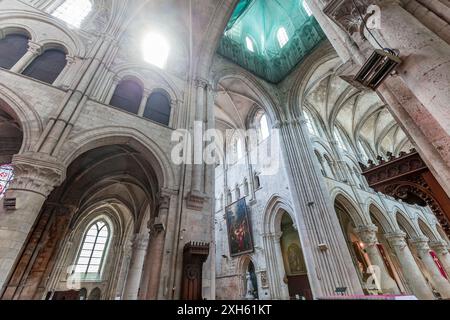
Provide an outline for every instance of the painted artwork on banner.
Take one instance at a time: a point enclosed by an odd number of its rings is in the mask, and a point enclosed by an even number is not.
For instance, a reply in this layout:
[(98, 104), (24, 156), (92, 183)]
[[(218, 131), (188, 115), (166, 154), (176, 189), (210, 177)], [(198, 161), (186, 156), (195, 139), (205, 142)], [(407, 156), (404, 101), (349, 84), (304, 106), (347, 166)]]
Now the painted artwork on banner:
[(245, 198), (244, 198), (227, 207), (226, 212), (226, 219), (227, 223), (229, 244), (230, 250), (230, 254), (232, 257), (241, 255), (253, 252), (254, 248), (253, 243), (251, 232), (250, 221)]

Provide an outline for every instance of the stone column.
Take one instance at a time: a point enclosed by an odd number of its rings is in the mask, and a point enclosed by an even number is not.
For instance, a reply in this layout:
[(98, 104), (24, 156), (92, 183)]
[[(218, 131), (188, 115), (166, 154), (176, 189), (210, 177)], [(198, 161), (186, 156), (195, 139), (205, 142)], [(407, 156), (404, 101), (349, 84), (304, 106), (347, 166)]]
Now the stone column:
[[(399, 5), (400, 0), (381, 0), (381, 10), (380, 33), (384, 40), (383, 44), (400, 51), (400, 56), (404, 61), (398, 70), (399, 75), (413, 93), (445, 131), (450, 135), (450, 114), (447, 109), (450, 104), (450, 56), (450, 46)], [(366, 38), (372, 40), (369, 34)]]
[(69, 81), (72, 75), (70, 71), (71, 66), (75, 64), (76, 62), (76, 57), (66, 55), (66, 65), (60, 74), (57, 78), (53, 83), (53, 86), (62, 87), (60, 88), (66, 89), (66, 90), (70, 88), (70, 81)]
[(284, 261), (282, 256), (281, 247), (281, 233), (276, 233), (274, 234), (267, 234), (263, 236), (263, 238), (265, 245), (265, 253), (267, 261), (267, 264), (269, 275), (268, 279), (270, 283), (271, 298), (277, 300), (289, 300), (289, 291), (288, 286), (285, 282), (286, 275)]
[(432, 242), (431, 241), (430, 246), (435, 253), (436, 253), (444, 268), (447, 273), (447, 276), (450, 277), (450, 254), (449, 252), (447, 243), (444, 241), (435, 241), (437, 242)]
[(149, 222), (150, 235), (145, 267), (143, 281), (145, 281), (144, 286), (144, 290), (142, 293), (141, 299), (150, 300), (156, 300), (158, 296), (160, 284), (160, 278), (163, 255), (166, 230), (166, 226), (170, 202), (170, 196), (161, 196), (158, 211), (158, 215), (154, 220)]
[(354, 230), (360, 237), (364, 245), (364, 249), (369, 257), (371, 265), (379, 268), (380, 272), (380, 279), (376, 279), (379, 281), (381, 289), (384, 294), (400, 294), (400, 292), (397, 283), (390, 276), (384, 261), (380, 253), (377, 245), (379, 244), (377, 237), (377, 232), (379, 228), (374, 225), (367, 226), (362, 226)]
[[(390, 105), (390, 109), (396, 119), (400, 121), (403, 129), (413, 138), (419, 152), (446, 192), (450, 196), (450, 160), (448, 156), (450, 148), (450, 115), (447, 110), (450, 100), (450, 93), (448, 89), (450, 81), (450, 46), (437, 35), (426, 27), (412, 15), (399, 5), (400, 0), (380, 0), (376, 2), (367, 0), (357, 0), (359, 8), (364, 15), (369, 5), (374, 4), (380, 5), (380, 29), (373, 29), (372, 31), (382, 46), (387, 46), (400, 51), (400, 56), (403, 61), (402, 65), (398, 68), (398, 76), (388, 77), (378, 90), (383, 99)], [(318, 19), (325, 31), (332, 25), (343, 33), (341, 37), (329, 37), (333, 45), (342, 43), (341, 39), (347, 38), (345, 45), (352, 54), (356, 69), (349, 73), (354, 74), (365, 61), (367, 57), (362, 52), (370, 54), (375, 47), (379, 47), (361, 24), (361, 20), (358, 12), (354, 7), (355, 0), (336, 0), (322, 1), (308, 0), (312, 6), (317, 5), (321, 16), (326, 13), (336, 24), (329, 19)], [(361, 31), (364, 31), (366, 37), (370, 42), (361, 39)], [(322, 7), (327, 3), (327, 11)]]
[(105, 99), (104, 103), (109, 105), (114, 95), (116, 89), (121, 80), (119, 77), (115, 76), (113, 76), (112, 82), (110, 90), (107, 95)]
[(149, 240), (149, 234), (137, 234), (134, 239), (132, 249), (132, 254), (130, 263), (129, 268), (127, 280), (123, 298), (125, 300), (137, 300), (138, 296), (140, 283), (147, 249)]
[(395, 233), (387, 234), (386, 238), (389, 242), (393, 248), (399, 261), (404, 276), (409, 286), (413, 293), (418, 299), (425, 300), (431, 300), (435, 299), (435, 298), (416, 262), (410, 250), (406, 240), (406, 234), (403, 232), (397, 232)]
[(143, 117), (144, 115), (145, 110), (147, 103), (147, 101), (151, 93), (149, 90), (144, 89), (143, 94), (143, 95), (139, 109), (138, 114), (138, 116)]
[(412, 242), (415, 247), (420, 258), (423, 262), (431, 278), (430, 280), (435, 289), (439, 292), (444, 299), (450, 298), (450, 283), (442, 275), (439, 270), (430, 253), (430, 247), (428, 243), (429, 241), (427, 237), (422, 237), (413, 240)]
[[(205, 97), (207, 85), (205, 81), (201, 80), (197, 80), (196, 83), (197, 94), (196, 105), (194, 137), (194, 160), (192, 176), (192, 191), (194, 192), (201, 193), (203, 190), (202, 186), (203, 178), (203, 143), (204, 121), (204, 110), (206, 106)], [(199, 141), (197, 140), (202, 139)]]
[(13, 163), (15, 177), (8, 190), (4, 198), (0, 202), (0, 289), (2, 290), (6, 283), (8, 277), (13, 271), (14, 265), (20, 257), (21, 251), (47, 197), (55, 187), (63, 181), (65, 173), (65, 168), (53, 159), (42, 155), (39, 159), (31, 155), (27, 157), (22, 155), (17, 155), (13, 157)]
[(37, 57), (42, 53), (42, 47), (40, 44), (30, 41), (29, 40), (28, 46), (28, 50), (25, 54), (11, 69), (12, 72), (21, 73), (22, 73), (29, 64)]
[(293, 119), (288, 121), (275, 123), (280, 133), (280, 144), (283, 148), (284, 162), (286, 166), (288, 180), (293, 197), (293, 201), (299, 233), (303, 249), (313, 296), (317, 298), (335, 295), (336, 288), (346, 287), (348, 295), (363, 294), (361, 283), (354, 265), (330, 197), (329, 192), (322, 177), (305, 125), (301, 126), (301, 119)]

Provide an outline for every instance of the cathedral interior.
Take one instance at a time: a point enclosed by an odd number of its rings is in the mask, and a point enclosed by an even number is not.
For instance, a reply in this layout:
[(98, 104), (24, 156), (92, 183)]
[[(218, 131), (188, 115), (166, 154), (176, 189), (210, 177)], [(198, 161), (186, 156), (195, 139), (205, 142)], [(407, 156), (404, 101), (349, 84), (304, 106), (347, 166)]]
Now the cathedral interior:
[(383, 299), (450, 300), (450, 0), (0, 0), (0, 300), (270, 300)]

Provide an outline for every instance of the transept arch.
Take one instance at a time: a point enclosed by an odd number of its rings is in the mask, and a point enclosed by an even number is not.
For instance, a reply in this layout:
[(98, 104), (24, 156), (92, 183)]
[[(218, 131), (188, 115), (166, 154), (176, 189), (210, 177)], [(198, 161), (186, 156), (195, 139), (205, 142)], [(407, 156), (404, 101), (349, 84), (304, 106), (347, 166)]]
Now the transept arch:
[(147, 136), (135, 129), (122, 127), (119, 131), (117, 127), (104, 127), (84, 132), (70, 139), (65, 147), (60, 150), (59, 155), (64, 155), (63, 162), (67, 165), (69, 164), (80, 155), (89, 150), (97, 147), (118, 144), (123, 144), (132, 145), (144, 153), (154, 168), (161, 188), (177, 189), (177, 184), (175, 177), (175, 172), (167, 155), (156, 142), (153, 141)]

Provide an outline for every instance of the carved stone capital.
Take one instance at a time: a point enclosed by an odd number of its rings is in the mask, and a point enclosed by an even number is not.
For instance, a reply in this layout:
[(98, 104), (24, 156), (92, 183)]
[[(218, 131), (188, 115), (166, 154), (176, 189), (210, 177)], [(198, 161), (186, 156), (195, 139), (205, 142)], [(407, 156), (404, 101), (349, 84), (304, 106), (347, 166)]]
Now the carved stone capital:
[(400, 232), (395, 232), (386, 234), (385, 236), (386, 238), (392, 246), (398, 248), (398, 249), (402, 249), (408, 246), (406, 239), (406, 233), (399, 231)]
[(426, 254), (430, 251), (429, 240), (428, 238), (424, 237), (420, 237), (412, 240), (411, 242), (415, 247), (420, 254)]
[(35, 42), (31, 41), (29, 41), (28, 44), (28, 52), (29, 52), (34, 56), (39, 56), (42, 52), (43, 46)]
[(199, 78), (196, 78), (194, 84), (195, 82), (195, 86), (201, 88), (206, 89), (210, 86), (207, 80)]
[(378, 233), (378, 227), (374, 225), (369, 225), (367, 226), (361, 226), (355, 229), (355, 231), (360, 237), (365, 246), (373, 246), (377, 244), (378, 244), (377, 231)]
[(365, 15), (370, 4), (371, 4), (369, 0), (329, 0), (323, 11), (326, 15), (336, 23), (345, 31), (352, 37), (355, 33), (359, 33), (361, 29), (363, 21), (360, 14)]
[(429, 244), (432, 250), (436, 252), (439, 255), (444, 255), (449, 254), (449, 249), (448, 244), (444, 241), (432, 241), (434, 242), (430, 242)]
[(10, 190), (25, 190), (34, 192), (42, 195), (46, 197), (52, 192), (55, 187), (60, 185), (64, 181), (66, 169), (61, 163), (52, 157), (44, 154), (34, 154), (30, 156), (24, 155), (17, 155), (13, 157), (13, 165), (15, 178), (11, 184)]

